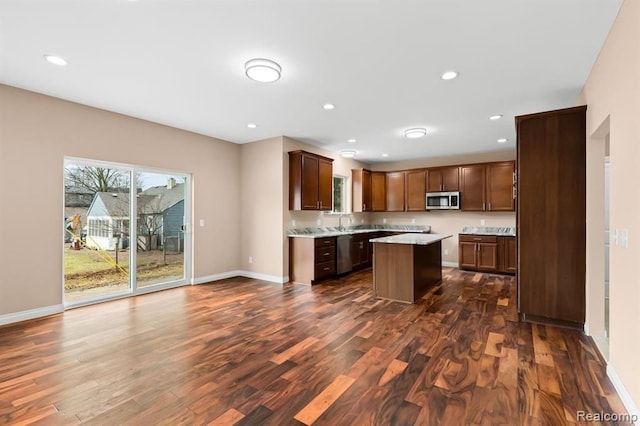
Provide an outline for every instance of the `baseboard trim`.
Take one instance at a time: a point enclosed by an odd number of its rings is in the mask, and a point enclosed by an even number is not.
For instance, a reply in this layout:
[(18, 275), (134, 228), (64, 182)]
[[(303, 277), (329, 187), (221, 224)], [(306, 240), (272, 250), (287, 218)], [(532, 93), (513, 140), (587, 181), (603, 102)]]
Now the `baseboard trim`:
[(609, 362), (606, 369), (607, 374), (619, 395), (625, 407), (630, 414), (636, 416), (635, 424), (640, 426), (640, 420), (637, 418), (640, 417), (640, 411), (638, 407), (626, 389), (620, 378), (615, 370)]
[(442, 266), (457, 268), (459, 267), (459, 266), (458, 262), (454, 262), (442, 261)]
[(202, 284), (234, 277), (244, 277), (254, 279), (282, 284), (289, 282), (289, 276), (276, 276), (241, 270), (232, 271), (200, 277), (194, 278), (190, 284), (194, 285)]
[(48, 316), (64, 312), (64, 308), (63, 304), (59, 304), (55, 305), (18, 312), (12, 313), (10, 314), (0, 315), (0, 326), (29, 320)]

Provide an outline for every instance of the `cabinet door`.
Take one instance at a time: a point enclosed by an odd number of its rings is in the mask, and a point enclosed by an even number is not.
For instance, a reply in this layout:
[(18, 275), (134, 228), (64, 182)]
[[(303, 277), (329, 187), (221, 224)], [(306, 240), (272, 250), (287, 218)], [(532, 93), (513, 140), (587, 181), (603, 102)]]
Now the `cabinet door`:
[(386, 211), (386, 172), (372, 172), (371, 177), (371, 211), (378, 212)]
[(405, 211), (405, 172), (391, 172), (386, 174), (387, 211)]
[(318, 197), (318, 188), (319, 158), (303, 154), (301, 158), (302, 164), (302, 177), (301, 188), (302, 210), (316, 210), (319, 208)]
[(426, 191), (426, 170), (420, 170), (418, 171), (410, 171), (406, 172), (406, 211), (425, 211), (426, 207), (425, 193)]
[(516, 208), (513, 196), (513, 175), (515, 171), (515, 162), (504, 162), (502, 163), (487, 164), (486, 169), (486, 209), (489, 211), (512, 211)]
[(372, 190), (371, 186), (372, 172), (364, 169), (352, 169), (352, 212), (360, 212), (371, 211), (371, 194)]
[(477, 269), (483, 271), (497, 271), (497, 243), (477, 243)]
[(516, 273), (517, 269), (516, 245), (516, 241), (515, 237), (505, 237), (505, 248), (504, 252), (505, 260), (505, 268), (506, 272), (512, 273)]
[(442, 178), (442, 187), (443, 191), (459, 191), (460, 186), (459, 183), (459, 167), (446, 167), (441, 170)]
[(460, 167), (460, 176), (461, 180), (460, 184), (461, 198), (461, 209), (467, 211), (485, 211), (485, 165), (473, 165), (471, 166), (464, 166)]
[(318, 161), (318, 182), (317, 197), (319, 204), (319, 210), (325, 210), (332, 211), (333, 189), (333, 173), (332, 162), (320, 159)]
[(443, 189), (442, 173), (442, 169), (429, 169), (427, 172), (427, 192), (441, 192)]
[(459, 267), (463, 269), (476, 269), (476, 243), (468, 242), (459, 242)]
[(360, 242), (354, 239), (352, 239), (351, 244), (351, 254), (352, 268), (356, 269), (356, 267), (360, 266)]

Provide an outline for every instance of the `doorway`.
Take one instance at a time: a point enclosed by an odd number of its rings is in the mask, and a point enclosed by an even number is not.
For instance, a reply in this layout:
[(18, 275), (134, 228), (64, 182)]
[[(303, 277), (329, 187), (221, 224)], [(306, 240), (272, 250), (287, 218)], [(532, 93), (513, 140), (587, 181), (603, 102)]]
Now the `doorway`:
[(63, 251), (64, 270), (63, 289), (65, 307), (72, 307), (187, 284), (191, 244), (186, 217), (190, 217), (190, 176), (186, 173), (149, 169), (141, 167), (79, 159), (66, 158), (64, 170), (64, 197), (65, 201)]

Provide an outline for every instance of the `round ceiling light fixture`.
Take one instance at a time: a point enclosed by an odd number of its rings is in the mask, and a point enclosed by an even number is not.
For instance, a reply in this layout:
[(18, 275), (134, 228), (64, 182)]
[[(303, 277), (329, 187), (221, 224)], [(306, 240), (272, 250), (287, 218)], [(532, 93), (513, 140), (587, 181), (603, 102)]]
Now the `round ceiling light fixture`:
[(380, 155), (383, 157), (389, 157), (389, 154), (388, 153), (384, 153)]
[(356, 155), (356, 151), (354, 150), (342, 150), (341, 152), (340, 150), (340, 155), (344, 158), (354, 158)]
[(501, 119), (504, 116), (501, 114), (496, 114), (491, 116), (490, 115), (489, 120), (495, 120), (493, 121)]
[(458, 72), (451, 70), (444, 72), (441, 76), (442, 79), (445, 80), (451, 80), (456, 78), (459, 74)]
[(347, 142), (350, 143), (356, 143), (357, 141), (356, 139), (352, 138), (353, 139), (348, 139)]
[(405, 130), (404, 131), (404, 136), (407, 138), (412, 139), (424, 137), (427, 133), (427, 129), (423, 128), (410, 128)]
[(501, 138), (496, 141), (499, 143), (504, 143), (508, 142), (508, 139), (506, 138)]
[(281, 75), (281, 66), (272, 60), (261, 58), (256, 58), (250, 60), (245, 63), (245, 72), (247, 77), (255, 81), (266, 83), (273, 82), (279, 80)]
[(254, 123), (251, 123), (247, 124), (247, 127), (251, 129), (253, 129), (257, 128), (257, 125)]
[(332, 110), (336, 108), (335, 104), (330, 103), (326, 103), (323, 105), (323, 109), (328, 110)]
[(44, 59), (53, 64), (59, 66), (66, 66), (68, 62), (64, 59), (58, 56), (45, 54), (44, 56), (43, 54)]

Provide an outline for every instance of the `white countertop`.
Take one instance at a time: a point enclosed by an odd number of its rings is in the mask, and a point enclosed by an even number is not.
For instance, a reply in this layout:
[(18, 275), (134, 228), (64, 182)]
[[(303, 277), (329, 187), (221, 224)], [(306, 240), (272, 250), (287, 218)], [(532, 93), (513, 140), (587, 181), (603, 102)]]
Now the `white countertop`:
[[(365, 233), (380, 232), (411, 232), (415, 233), (421, 231), (391, 228), (389, 229), (372, 228), (370, 229), (351, 229), (342, 231), (334, 230), (296, 234), (292, 234), (286, 235), (290, 238), (318, 238), (338, 236), (345, 235), (352, 235)], [(423, 233), (429, 232), (429, 229), (424, 229)]]
[(454, 236), (450, 234), (429, 234), (411, 233), (402, 234), (393, 236), (370, 239), (369, 241), (375, 243), (392, 243), (396, 244), (419, 245), (428, 245)]

